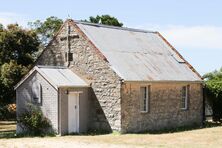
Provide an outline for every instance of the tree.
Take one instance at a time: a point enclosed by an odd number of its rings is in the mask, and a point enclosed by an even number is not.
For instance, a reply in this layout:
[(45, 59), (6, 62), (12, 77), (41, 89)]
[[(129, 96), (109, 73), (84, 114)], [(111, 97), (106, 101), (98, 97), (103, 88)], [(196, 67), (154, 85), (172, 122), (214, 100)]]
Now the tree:
[(27, 73), (29, 68), (25, 66), (19, 65), (18, 65), (16, 61), (12, 60), (8, 63), (6, 63), (2, 65), (0, 71), (1, 71), (0, 84), (1, 89), (0, 92), (0, 102), (4, 104), (7, 103), (11, 103), (15, 101), (15, 96), (14, 87), (16, 83), (18, 83), (21, 78)]
[[(40, 53), (43, 49), (48, 43), (59, 29), (63, 23), (63, 20), (58, 18), (54, 16), (52, 16), (47, 18), (45, 19), (47, 20), (43, 21), (37, 20), (33, 22), (29, 22), (28, 24), (31, 28), (31, 29), (35, 31), (39, 38), (41, 42), (41, 48)], [(89, 20), (82, 20), (84, 21), (94, 23), (104, 24), (106, 25), (117, 26), (122, 27), (123, 25), (122, 23), (118, 21), (118, 19), (109, 15), (100, 15), (102, 16), (97, 15), (96, 17), (91, 16), (90, 15)]]
[(37, 20), (33, 22), (29, 22), (28, 24), (31, 28), (32, 29), (36, 32), (40, 39), (43, 46), (46, 46), (50, 40), (51, 40), (54, 35), (59, 29), (63, 23), (63, 20), (58, 18), (54, 16), (53, 16), (46, 18), (46, 20), (42, 22), (43, 21)]
[(25, 30), (18, 26), (18, 24), (13, 24), (15, 25), (8, 25), (7, 28), (0, 31), (0, 65), (5, 64), (3, 63), (8, 63), (11, 61), (9, 60), (14, 60), (19, 64), (26, 66), (34, 62), (33, 55), (34, 53), (38, 51), (39, 41), (37, 36), (36, 33), (30, 30)]
[(96, 17), (91, 16), (90, 15), (89, 20), (85, 20), (83, 21), (94, 23), (102, 24), (106, 25), (115, 26), (122, 27), (123, 25), (123, 23), (119, 22), (118, 19), (109, 15), (100, 15), (102, 16), (97, 15)]
[(23, 29), (17, 24), (12, 24), (14, 25), (8, 25), (7, 28), (0, 31), (0, 103), (11, 103), (15, 101), (15, 96), (14, 85), (23, 77), (35, 60), (33, 55), (38, 51), (38, 48), (40, 43), (38, 38), (35, 32), (31, 30), (27, 30)]
[(207, 99), (211, 106), (213, 111), (213, 120), (216, 121), (221, 121), (222, 117), (222, 67), (219, 71), (216, 70), (213, 72), (208, 73), (203, 76), (205, 78), (206, 90)]
[(2, 31), (4, 27), (3, 26), (0, 22), (0, 31)]

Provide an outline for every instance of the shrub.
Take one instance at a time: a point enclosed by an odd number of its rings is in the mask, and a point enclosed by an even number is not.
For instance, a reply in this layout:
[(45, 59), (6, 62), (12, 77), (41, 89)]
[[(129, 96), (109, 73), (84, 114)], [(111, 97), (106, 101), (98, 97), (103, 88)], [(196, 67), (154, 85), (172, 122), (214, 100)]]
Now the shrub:
[(43, 114), (40, 108), (36, 106), (30, 105), (28, 105), (27, 108), (27, 110), (19, 116), (17, 122), (20, 123), (21, 128), (27, 133), (25, 134), (36, 136), (41, 136), (54, 133), (52, 129), (51, 128), (51, 124), (49, 120)]
[(216, 121), (220, 121), (221, 123), (222, 115), (222, 82), (213, 82), (215, 81), (211, 82), (210, 81), (206, 83), (206, 90), (207, 100), (212, 109), (213, 113), (213, 120)]
[(213, 113), (213, 120), (216, 121), (222, 122), (222, 67), (220, 70), (209, 73), (204, 75), (206, 87), (206, 92), (207, 100), (212, 109)]

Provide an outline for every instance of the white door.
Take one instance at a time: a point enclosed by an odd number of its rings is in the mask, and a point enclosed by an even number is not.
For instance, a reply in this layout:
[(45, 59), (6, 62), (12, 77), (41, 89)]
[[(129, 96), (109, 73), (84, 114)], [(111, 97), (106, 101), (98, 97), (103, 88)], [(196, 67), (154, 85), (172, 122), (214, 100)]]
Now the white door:
[(70, 93), (68, 96), (68, 132), (71, 133), (78, 133), (79, 131), (79, 94), (77, 93)]

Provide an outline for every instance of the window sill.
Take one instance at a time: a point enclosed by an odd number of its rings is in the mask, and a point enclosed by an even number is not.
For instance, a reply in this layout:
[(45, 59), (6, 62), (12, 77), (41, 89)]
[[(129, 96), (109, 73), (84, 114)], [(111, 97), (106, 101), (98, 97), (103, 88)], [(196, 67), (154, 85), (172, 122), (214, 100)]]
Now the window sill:
[(40, 102), (32, 101), (32, 103), (33, 105), (42, 106), (42, 102)]
[(141, 114), (145, 114), (149, 112), (147, 111), (140, 111)]
[(189, 109), (187, 108), (179, 108), (183, 111), (187, 111)]

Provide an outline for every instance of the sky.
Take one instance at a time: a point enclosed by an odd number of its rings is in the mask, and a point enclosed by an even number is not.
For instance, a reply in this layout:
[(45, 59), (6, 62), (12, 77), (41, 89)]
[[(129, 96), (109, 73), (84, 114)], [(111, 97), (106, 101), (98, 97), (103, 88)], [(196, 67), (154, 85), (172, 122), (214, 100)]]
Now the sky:
[(6, 26), (8, 24), (13, 23), (17, 23), (27, 28), (27, 23), (38, 19), (43, 20), (51, 15), (65, 20), (69, 16), (75, 20), (86, 19), (90, 16), (102, 15), (103, 14), (108, 14), (115, 17), (124, 24), (125, 27), (129, 27), (155, 31), (159, 31), (183, 56), (201, 75), (213, 71), (222, 67), (222, 0), (143, 0), (76, 0), (21, 0), (17, 1), (7, 0), (1, 0), (0, 5), (0, 23)]

